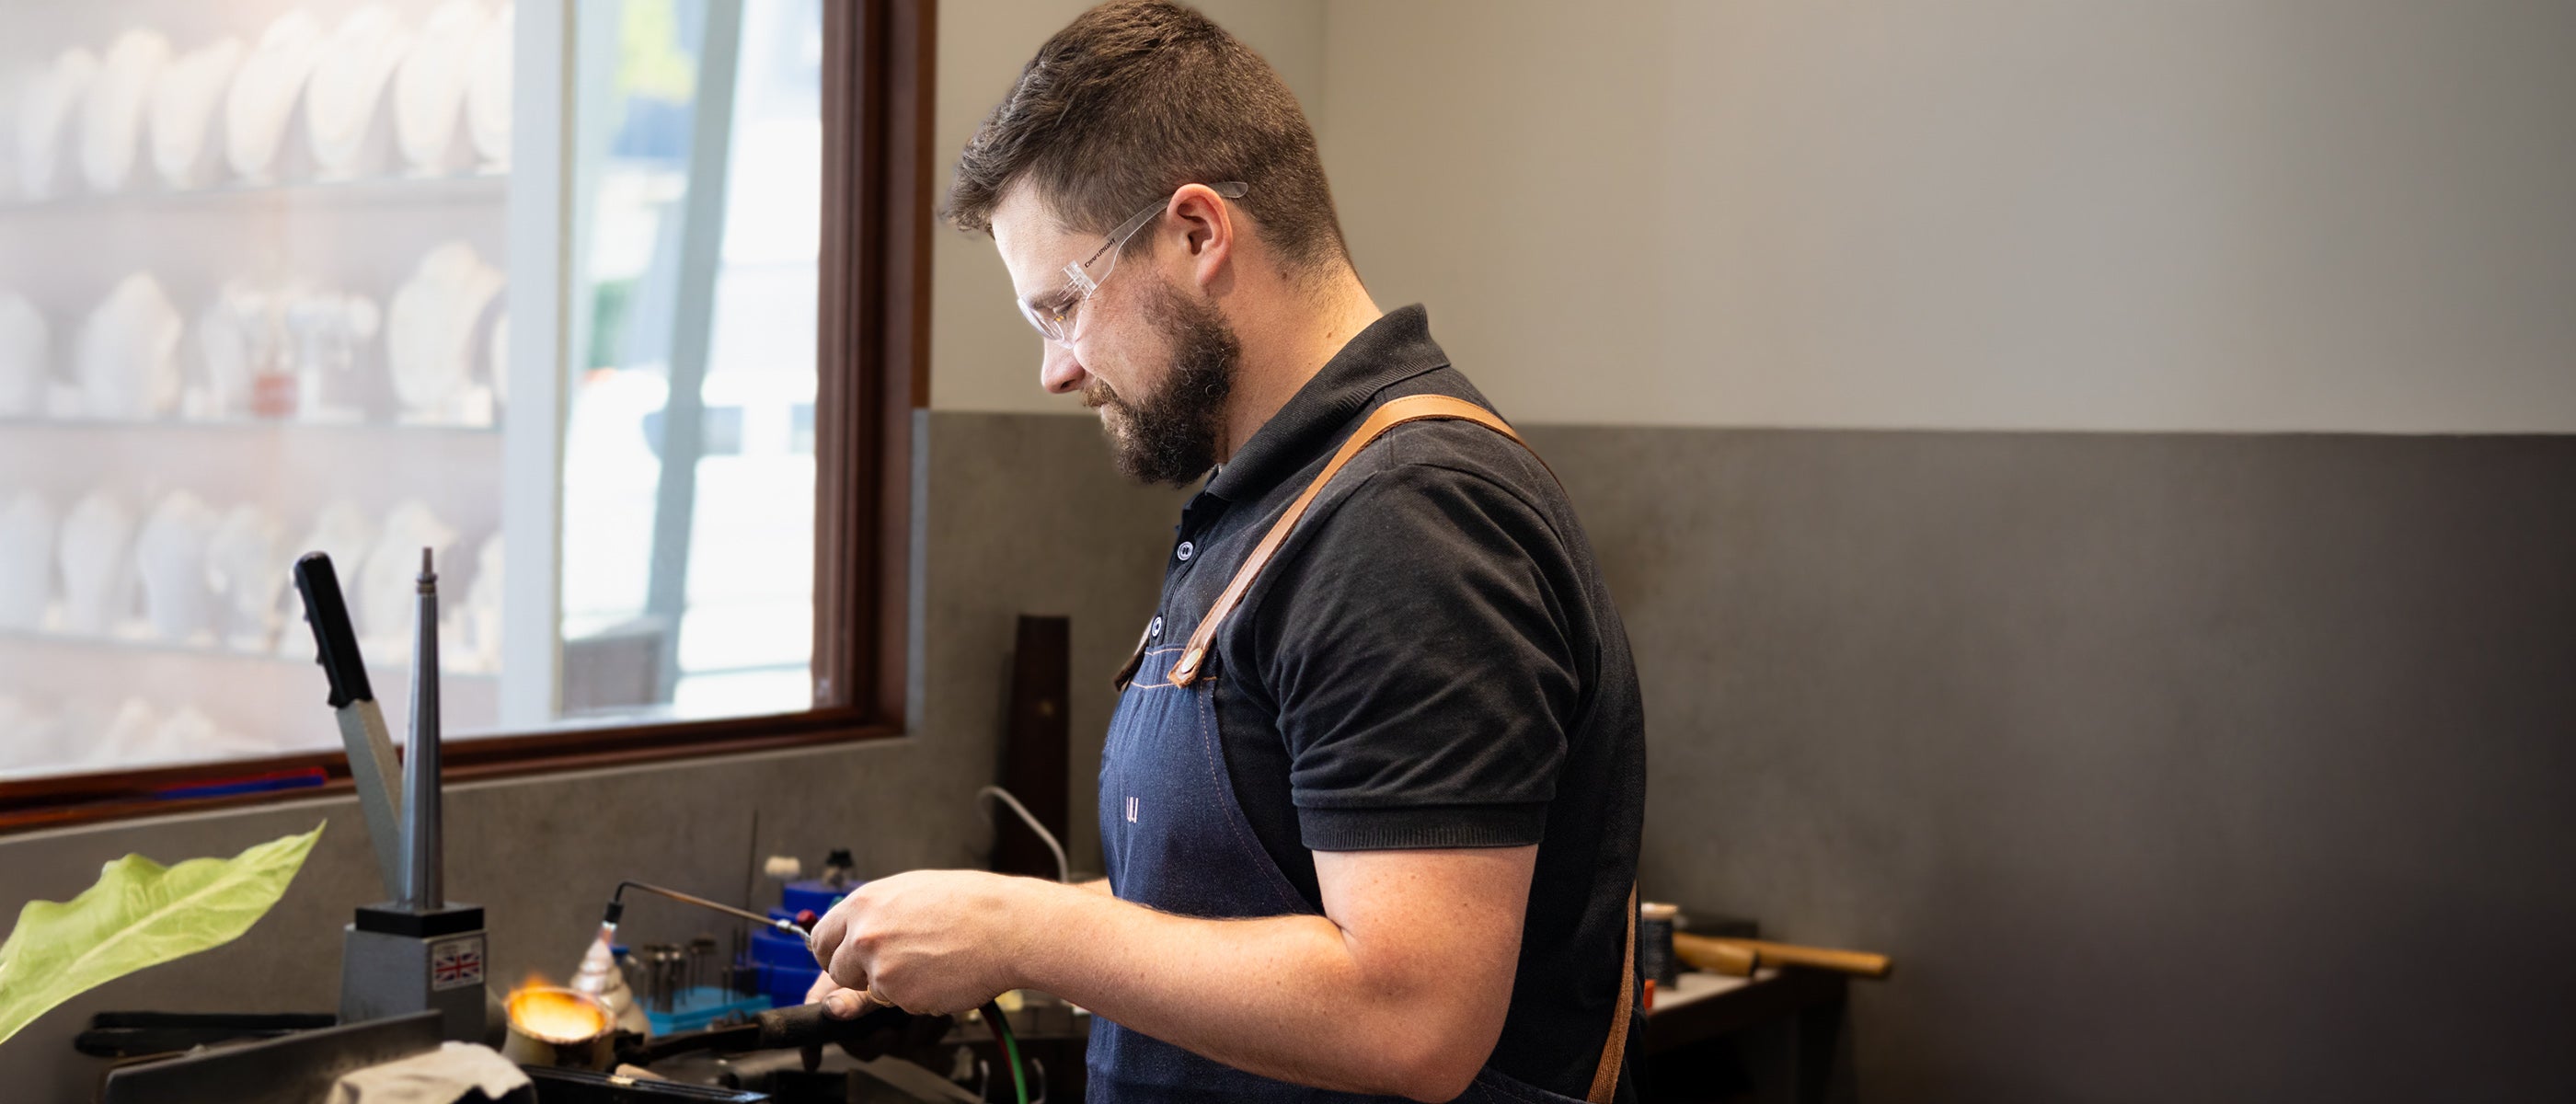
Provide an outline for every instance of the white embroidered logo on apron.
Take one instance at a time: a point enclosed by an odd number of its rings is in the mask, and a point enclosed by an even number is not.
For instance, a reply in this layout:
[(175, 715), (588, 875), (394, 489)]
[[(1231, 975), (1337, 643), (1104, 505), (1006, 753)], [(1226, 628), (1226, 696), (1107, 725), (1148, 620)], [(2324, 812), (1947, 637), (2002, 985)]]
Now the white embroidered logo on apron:
[(1138, 820), (1138, 812), (1139, 798), (1131, 796), (1126, 799), (1126, 821), (1135, 824)]

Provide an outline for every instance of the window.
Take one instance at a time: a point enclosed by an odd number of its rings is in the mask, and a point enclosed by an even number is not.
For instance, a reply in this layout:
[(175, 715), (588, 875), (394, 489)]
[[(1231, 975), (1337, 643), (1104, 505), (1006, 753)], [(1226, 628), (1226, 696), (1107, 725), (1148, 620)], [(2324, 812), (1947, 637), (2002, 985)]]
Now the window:
[(749, 0), (739, 5), (615, 4), (582, 32), (615, 58), (573, 108), (573, 304), (562, 477), (559, 715), (708, 717), (797, 711), (811, 704), (814, 465), (810, 444), (794, 434), (795, 411), (815, 400), (821, 148), (821, 0)]
[(901, 540), (904, 436), (921, 373), (928, 5), (918, 0), (595, 0), (567, 5), (468, 0), (230, 5), (137, 0), (99, 5), (20, 5), (0, 14), (0, 827), (167, 807), (163, 794), (335, 784), (346, 772), (287, 568), (305, 550), (332, 555), (391, 727), (403, 731), (418, 549), (438, 553), (447, 760), (464, 774), (857, 735), (899, 720)]

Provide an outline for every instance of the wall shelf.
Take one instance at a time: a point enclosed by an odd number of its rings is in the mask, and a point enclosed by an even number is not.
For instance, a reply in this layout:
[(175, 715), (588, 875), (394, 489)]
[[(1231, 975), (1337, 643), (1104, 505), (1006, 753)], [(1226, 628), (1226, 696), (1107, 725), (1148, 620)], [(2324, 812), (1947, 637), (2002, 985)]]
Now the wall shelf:
[(155, 420), (70, 418), (60, 419), (0, 415), (0, 433), (27, 430), (66, 432), (105, 432), (126, 431), (258, 435), (274, 433), (318, 434), (351, 433), (367, 436), (389, 433), (499, 438), (501, 425), (394, 422), (371, 420), (331, 421), (302, 421), (291, 419), (193, 419), (175, 418)]
[(144, 189), (106, 193), (76, 191), (45, 198), (0, 200), (0, 214), (56, 214), (84, 210), (127, 211), (139, 208), (188, 208), (228, 209), (245, 204), (344, 205), (368, 207), (406, 203), (500, 203), (507, 198), (509, 175), (505, 170), (429, 176), (401, 176), (271, 182), (232, 181), (195, 189)]
[[(104, 636), (53, 631), (6, 628), (0, 630), (0, 646), (85, 649), (108, 653), (144, 654), (203, 659), (218, 659), (273, 666), (312, 667), (317, 680), (321, 678), (316, 661), (308, 654), (309, 646), (298, 652), (251, 651), (207, 643), (177, 642), (148, 637)], [(497, 672), (458, 670), (451, 656), (441, 675), (442, 682), (495, 681)], [(408, 677), (408, 665), (370, 661), (368, 668), (384, 677)], [(300, 621), (283, 631), (304, 632)]]

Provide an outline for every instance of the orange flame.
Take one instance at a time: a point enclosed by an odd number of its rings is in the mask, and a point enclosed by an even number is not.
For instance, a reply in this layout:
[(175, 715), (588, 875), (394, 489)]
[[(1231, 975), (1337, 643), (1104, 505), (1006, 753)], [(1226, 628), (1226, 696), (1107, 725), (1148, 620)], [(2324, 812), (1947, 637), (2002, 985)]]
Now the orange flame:
[(567, 1045), (585, 1042), (598, 1036), (608, 1028), (609, 1018), (604, 1008), (592, 997), (566, 989), (545, 985), (541, 979), (532, 977), (530, 982), (511, 993), (506, 1002), (507, 1015), (513, 1026), (533, 1037), (552, 1044)]

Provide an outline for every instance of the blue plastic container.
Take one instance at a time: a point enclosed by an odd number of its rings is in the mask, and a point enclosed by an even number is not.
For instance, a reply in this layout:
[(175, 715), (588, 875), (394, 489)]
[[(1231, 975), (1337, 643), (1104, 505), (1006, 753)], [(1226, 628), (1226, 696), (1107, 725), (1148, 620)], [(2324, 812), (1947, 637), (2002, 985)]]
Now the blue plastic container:
[(836, 888), (820, 880), (804, 880), (788, 883), (784, 886), (781, 905), (785, 918), (793, 919), (798, 911), (809, 909), (820, 916), (845, 897), (849, 891), (864, 883), (853, 883), (847, 886)]
[(663, 1035), (702, 1028), (729, 1016), (746, 1018), (777, 1005), (764, 996), (742, 996), (718, 987), (700, 986), (685, 990), (674, 1000), (672, 1009), (666, 1012), (647, 1009), (646, 1016), (654, 1035)]
[[(767, 995), (772, 1007), (788, 1007), (803, 1004), (808, 991), (821, 973), (810, 950), (801, 939), (773, 929), (758, 929), (751, 934), (748, 963), (758, 969), (760, 990)], [(836, 888), (818, 880), (790, 882), (783, 888), (781, 906), (768, 910), (771, 918), (794, 922), (799, 912), (809, 910), (819, 916), (838, 903), (856, 884)]]

